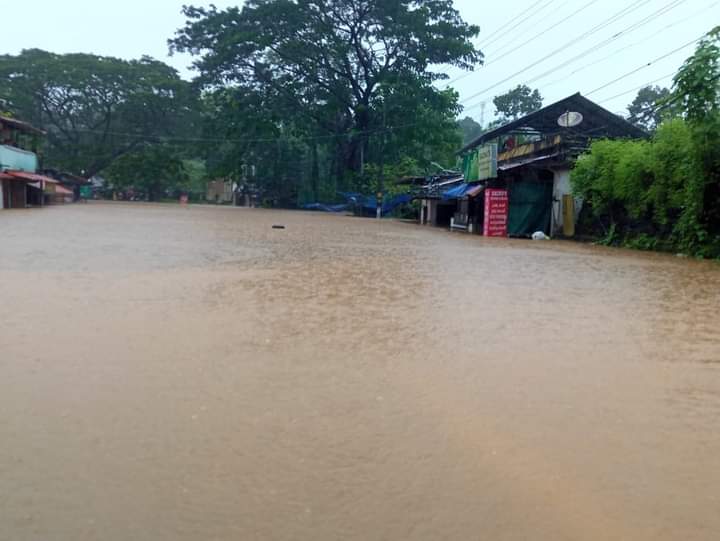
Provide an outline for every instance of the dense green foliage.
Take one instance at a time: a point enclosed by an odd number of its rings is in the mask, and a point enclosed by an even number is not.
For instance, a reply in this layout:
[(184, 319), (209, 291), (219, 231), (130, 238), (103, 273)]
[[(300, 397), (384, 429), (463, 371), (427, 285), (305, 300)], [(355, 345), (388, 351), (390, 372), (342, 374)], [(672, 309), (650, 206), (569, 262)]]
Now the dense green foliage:
[(483, 131), (482, 125), (469, 116), (467, 116), (458, 122), (461, 131), (463, 140), (463, 146), (469, 144), (481, 135)]
[[(187, 23), (170, 42), (170, 50), (194, 53), (199, 77), (191, 83), (182, 80), (173, 68), (149, 58), (132, 61), (86, 54), (59, 54), (29, 49), (18, 55), (0, 55), (0, 102), (2, 109), (47, 131), (42, 158), (43, 165), (87, 176), (106, 175), (117, 189), (134, 189), (156, 199), (171, 191), (199, 191), (204, 180), (221, 178), (256, 187), (264, 199), (286, 207), (312, 200), (333, 201), (340, 191), (392, 191), (396, 175), (420, 173), (438, 163), (451, 167), (463, 138), (455, 118), (461, 109), (455, 91), (437, 89), (433, 82), (449, 77), (432, 69), (441, 63), (472, 70), (483, 58), (471, 42), (480, 29), (464, 22), (450, 0), (250, 0), (241, 7), (228, 9), (184, 7)], [(192, 181), (187, 181), (188, 163), (204, 162), (202, 168), (190, 167)]]
[(694, 55), (688, 59), (675, 77), (673, 93), (664, 103), (679, 113), (675, 118), (663, 121), (650, 141), (595, 141), (588, 153), (580, 158), (572, 174), (573, 190), (585, 200), (597, 222), (604, 227), (608, 240), (629, 242), (642, 247), (663, 247), (703, 256), (720, 257), (720, 125), (720, 26), (700, 42)]
[(256, 184), (282, 201), (334, 198), (337, 190), (379, 189), (379, 180), (400, 164), (415, 163), (419, 173), (433, 162), (453, 162), (460, 139), (455, 118), (460, 109), (455, 91), (440, 91), (431, 83), (448, 76), (430, 71), (433, 64), (449, 64), (469, 70), (483, 58), (470, 42), (479, 29), (463, 22), (450, 0), (326, 0), (250, 0), (241, 8), (226, 9), (185, 7), (188, 23), (170, 43), (173, 50), (197, 54), (198, 81), (206, 91), (207, 118), (212, 134), (225, 138), (226, 142), (206, 149), (211, 173), (241, 179), (248, 166), (256, 166)]
[(176, 71), (163, 63), (149, 58), (134, 61), (84, 54), (55, 54), (39, 50), (25, 50), (20, 55), (0, 55), (0, 95), (8, 108), (15, 116), (47, 130), (45, 162), (51, 166), (90, 176), (110, 166), (116, 159), (149, 143), (167, 137), (189, 133), (194, 106), (190, 83), (182, 81)]
[(643, 129), (649, 132), (654, 131), (663, 119), (663, 111), (662, 106), (669, 97), (671, 93), (669, 89), (656, 86), (647, 86), (640, 89), (637, 95), (633, 101), (628, 107), (629, 116), (628, 120)]
[(503, 124), (520, 118), (542, 108), (543, 101), (542, 97), (537, 89), (533, 90), (526, 85), (519, 85), (504, 94), (496, 96), (493, 100), (498, 117), (498, 124)]
[(190, 180), (190, 175), (185, 163), (172, 148), (160, 145), (149, 145), (124, 154), (114, 161), (105, 171), (114, 188), (119, 190), (132, 189), (138, 192), (149, 201), (156, 201), (168, 195), (168, 190), (187, 186)]

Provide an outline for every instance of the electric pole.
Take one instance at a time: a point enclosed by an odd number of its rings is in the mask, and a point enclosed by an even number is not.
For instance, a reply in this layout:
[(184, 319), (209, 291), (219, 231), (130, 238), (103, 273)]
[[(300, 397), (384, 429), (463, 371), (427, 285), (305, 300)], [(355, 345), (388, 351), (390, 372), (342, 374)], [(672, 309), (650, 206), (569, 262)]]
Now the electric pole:
[(377, 209), (376, 213), (377, 219), (382, 219), (382, 208), (384, 197), (384, 162), (385, 146), (386, 114), (385, 101), (383, 98), (383, 117), (381, 137), (380, 162), (379, 175), (379, 187), (377, 197)]

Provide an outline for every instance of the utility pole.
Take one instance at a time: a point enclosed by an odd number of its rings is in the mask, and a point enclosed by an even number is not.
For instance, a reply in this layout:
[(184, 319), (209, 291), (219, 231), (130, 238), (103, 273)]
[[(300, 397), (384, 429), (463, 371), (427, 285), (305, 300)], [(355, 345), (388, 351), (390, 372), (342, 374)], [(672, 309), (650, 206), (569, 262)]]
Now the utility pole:
[(386, 113), (385, 102), (383, 98), (383, 118), (381, 138), (380, 166), (379, 173), (379, 187), (377, 197), (377, 206), (376, 215), (377, 219), (382, 219), (382, 206), (384, 198), (384, 161), (385, 147)]

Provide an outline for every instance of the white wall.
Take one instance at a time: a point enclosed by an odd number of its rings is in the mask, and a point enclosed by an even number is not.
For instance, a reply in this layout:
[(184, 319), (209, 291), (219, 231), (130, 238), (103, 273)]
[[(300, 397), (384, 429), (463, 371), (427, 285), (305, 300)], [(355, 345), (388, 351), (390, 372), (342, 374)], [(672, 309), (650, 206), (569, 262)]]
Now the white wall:
[[(438, 201), (433, 199), (422, 199), (421, 202), (421, 211), (420, 215), (422, 219), (424, 213), (425, 215), (425, 223), (421, 222), (422, 225), (437, 225), (437, 207)], [(426, 211), (423, 213), (423, 209)]]
[[(563, 224), (563, 214), (562, 201), (563, 195), (567, 195), (572, 193), (572, 189), (570, 181), (570, 168), (560, 169), (554, 171), (553, 194), (552, 219), (551, 236), (562, 232)], [(578, 218), (583, 202), (581, 198), (575, 197), (575, 221)]]

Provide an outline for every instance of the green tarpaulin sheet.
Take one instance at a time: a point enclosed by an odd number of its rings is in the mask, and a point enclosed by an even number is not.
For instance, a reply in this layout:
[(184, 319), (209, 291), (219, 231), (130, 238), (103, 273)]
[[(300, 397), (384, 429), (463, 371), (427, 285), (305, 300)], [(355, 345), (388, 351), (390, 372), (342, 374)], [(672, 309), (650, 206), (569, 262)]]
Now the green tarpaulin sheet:
[(549, 235), (552, 206), (552, 198), (553, 186), (552, 182), (532, 181), (519, 181), (512, 184), (509, 191), (508, 235), (522, 237), (531, 235), (537, 231), (541, 231)]
[(478, 180), (479, 176), (478, 161), (478, 154), (476, 151), (465, 155), (463, 158), (463, 171), (465, 182), (470, 182)]

